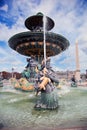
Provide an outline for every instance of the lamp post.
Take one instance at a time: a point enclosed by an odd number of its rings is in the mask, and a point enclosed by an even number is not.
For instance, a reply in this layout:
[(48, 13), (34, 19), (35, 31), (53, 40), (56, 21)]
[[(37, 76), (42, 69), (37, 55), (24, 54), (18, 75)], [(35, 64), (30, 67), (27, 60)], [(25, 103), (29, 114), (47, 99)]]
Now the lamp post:
[(14, 76), (14, 68), (12, 68), (12, 79)]
[(67, 83), (68, 81), (69, 71), (67, 69)]

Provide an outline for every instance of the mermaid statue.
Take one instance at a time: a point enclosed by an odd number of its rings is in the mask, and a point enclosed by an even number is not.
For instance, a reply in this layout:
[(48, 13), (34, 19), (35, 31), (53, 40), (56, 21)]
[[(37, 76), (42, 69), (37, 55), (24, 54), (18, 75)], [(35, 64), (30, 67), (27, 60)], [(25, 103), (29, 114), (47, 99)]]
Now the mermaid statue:
[(46, 61), (46, 66), (44, 65), (44, 61), (42, 61), (41, 67), (40, 71), (37, 66), (36, 71), (37, 72), (36, 77), (35, 76), (36, 81), (34, 86), (36, 91), (38, 92), (36, 94), (37, 96), (40, 91), (39, 100), (38, 98), (37, 102), (34, 107), (36, 109), (48, 109), (52, 110), (58, 108), (58, 94), (57, 89), (55, 85), (56, 82), (58, 84), (59, 82), (56, 76), (56, 74), (52, 69), (50, 66), (50, 60), (48, 57)]
[(33, 55), (29, 58), (27, 58), (27, 62), (28, 62), (27, 66), (26, 66), (24, 71), (22, 73), (22, 77), (26, 78), (28, 81), (32, 81), (33, 82), (35, 75), (36, 74), (35, 69), (37, 65), (37, 63)]

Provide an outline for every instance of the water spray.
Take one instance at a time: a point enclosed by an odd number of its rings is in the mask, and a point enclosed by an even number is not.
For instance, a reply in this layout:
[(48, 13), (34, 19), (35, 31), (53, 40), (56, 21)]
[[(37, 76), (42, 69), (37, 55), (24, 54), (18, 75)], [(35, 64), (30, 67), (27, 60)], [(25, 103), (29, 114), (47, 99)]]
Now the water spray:
[(44, 42), (43, 40), (44, 44), (44, 59), (45, 69), (46, 67), (46, 34), (45, 36), (46, 30), (46, 16), (44, 14), (43, 19), (43, 32)]

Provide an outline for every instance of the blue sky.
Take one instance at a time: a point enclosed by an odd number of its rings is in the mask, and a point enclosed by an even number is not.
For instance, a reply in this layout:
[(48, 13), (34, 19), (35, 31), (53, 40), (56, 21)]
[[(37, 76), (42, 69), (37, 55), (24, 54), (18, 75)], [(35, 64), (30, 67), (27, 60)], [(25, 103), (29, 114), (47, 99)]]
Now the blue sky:
[(12, 67), (13, 69), (14, 67), (15, 71), (22, 72), (25, 67), (27, 63), (26, 60), (26, 56), (24, 56), (19, 54), (13, 50), (8, 46), (8, 42), (9, 38), (15, 34), (25, 31), (28, 31), (24, 24), (25, 19), (30, 16), (37, 14), (39, 12), (41, 12), (46, 15), (50, 17), (55, 21), (55, 25), (53, 29), (50, 31), (52, 32), (63, 35), (65, 37), (69, 40), (70, 44), (69, 48), (67, 50), (60, 54), (56, 56), (51, 59), (51, 63), (52, 67), (59, 71), (74, 70), (76, 69), (75, 58), (75, 44), (77, 40), (78, 42), (80, 62), (80, 66), (81, 72), (85, 72), (85, 71), (87, 68), (87, 1), (85, 0), (0, 0), (0, 71), (11, 71)]

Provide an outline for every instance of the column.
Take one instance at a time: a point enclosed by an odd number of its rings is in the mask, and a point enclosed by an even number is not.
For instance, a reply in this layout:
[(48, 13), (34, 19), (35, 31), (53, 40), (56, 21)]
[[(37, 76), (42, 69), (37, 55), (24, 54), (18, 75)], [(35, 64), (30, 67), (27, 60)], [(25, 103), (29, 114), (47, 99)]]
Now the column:
[(79, 58), (79, 54), (78, 45), (78, 41), (76, 41), (76, 70), (75, 77), (78, 82), (80, 79), (80, 71)]

